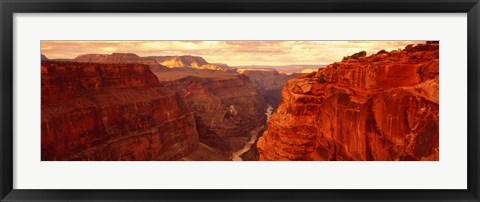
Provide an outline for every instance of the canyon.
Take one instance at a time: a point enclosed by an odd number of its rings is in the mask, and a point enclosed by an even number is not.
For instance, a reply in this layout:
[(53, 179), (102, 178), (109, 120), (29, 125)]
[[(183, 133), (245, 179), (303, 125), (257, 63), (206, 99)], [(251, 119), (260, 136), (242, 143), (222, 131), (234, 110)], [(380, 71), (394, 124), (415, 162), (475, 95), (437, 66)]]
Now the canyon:
[[(266, 123), (266, 108), (272, 112), (272, 107), (268, 108), (254, 83), (246, 75), (221, 73), (204, 74), (204, 72), (184, 71), (178, 79), (174, 80), (159, 81), (148, 65), (120, 61), (116, 63), (104, 62), (63, 62), (42, 60), (42, 160), (213, 160), (232, 160), (235, 151), (243, 149), (242, 154), (251, 148), (253, 141), (251, 134)], [(169, 71), (155, 74), (169, 74)]]
[(410, 45), (401, 50), (384, 51), (368, 56), (362, 53), (352, 55), (310, 74), (303, 75), (298, 78), (289, 80), (282, 91), (282, 102), (277, 110), (269, 119), (267, 129), (259, 139), (257, 145), (260, 160), (329, 160), (378, 160), (382, 161), (399, 160), (416, 160), (439, 161), (439, 42), (427, 42), (426, 44)]
[(426, 42), (391, 51), (382, 51), (369, 55), (364, 51), (345, 57), (340, 61), (325, 66), (319, 65), (255, 66), (232, 67), (225, 64), (207, 62), (203, 57), (188, 55), (142, 57), (134, 53), (90, 54), (79, 55), (73, 59), (50, 59), (41, 54), (41, 161), (168, 161), (172, 160), (195, 161), (285, 161), (289, 160), (304, 161), (320, 160), (329, 161), (373, 161), (412, 160), (439, 161), (439, 42)]
[[(161, 82), (164, 86), (179, 93), (188, 106), (193, 110), (200, 141), (201, 143), (213, 148), (227, 158), (231, 159), (231, 153), (243, 147), (250, 141), (250, 132), (256, 128), (263, 126), (266, 122), (265, 110), (267, 108), (264, 101), (251, 81), (245, 75), (224, 74), (213, 75), (200, 77), (198, 76), (187, 76), (183, 78), (172, 81), (167, 81)], [(197, 154), (201, 159), (208, 160), (210, 155), (203, 155)]]
[(198, 148), (203, 151), (194, 152), (194, 156), (187, 159), (208, 160), (243, 160), (259, 160), (256, 151), (257, 138), (263, 133), (258, 134), (260, 130), (264, 130), (266, 119), (276, 108), (281, 99), (281, 89), (288, 79), (293, 78), (301, 74), (286, 75), (273, 69), (237, 69), (235, 73), (220, 71), (213, 72), (195, 71), (181, 71), (183, 70), (155, 73), (164, 86), (177, 92), (194, 112), (200, 143), (203, 147)]
[[(243, 154), (249, 160), (257, 160), (256, 145), (259, 129), (263, 131), (267, 116), (274, 111), (271, 102), (278, 104), (281, 87), (286, 81), (286, 75), (275, 71), (265, 74), (264, 70), (238, 73), (236, 69), (231, 70), (227, 65), (210, 64), (200, 57), (186, 56), (161, 56), (141, 57), (132, 53), (114, 53), (110, 54), (85, 54), (68, 61), (50, 60), (42, 54), (42, 160), (234, 160), (239, 160)], [(274, 101), (265, 102), (269, 97), (276, 96)], [(75, 131), (70, 135), (64, 135), (70, 130)], [(147, 145), (147, 149), (142, 152), (141, 148)], [(184, 140), (177, 140), (182, 137), (189, 137)], [(78, 124), (72, 124), (77, 119)]]

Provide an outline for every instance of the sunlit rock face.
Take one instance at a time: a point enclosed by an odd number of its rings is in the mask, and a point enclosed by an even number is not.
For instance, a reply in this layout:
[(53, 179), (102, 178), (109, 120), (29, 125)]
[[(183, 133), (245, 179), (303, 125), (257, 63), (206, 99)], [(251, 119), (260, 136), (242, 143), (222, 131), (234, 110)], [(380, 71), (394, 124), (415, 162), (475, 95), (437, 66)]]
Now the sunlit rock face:
[(111, 54), (87, 54), (81, 55), (73, 59), (73, 61), (78, 62), (101, 63), (124, 63), (133, 64), (135, 63), (148, 65), (152, 71), (163, 71), (169, 68), (157, 63), (156, 60), (139, 56), (133, 53), (113, 53)]
[(411, 45), (400, 51), (382, 52), (369, 56), (365, 56), (358, 54), (354, 57), (347, 57), (341, 62), (334, 63), (302, 78), (289, 80), (282, 92), (283, 99), (277, 111), (270, 117), (267, 130), (259, 140), (257, 144), (261, 160), (439, 160), (439, 44), (435, 42), (427, 42), (427, 44)]
[(231, 68), (224, 64), (212, 64), (207, 62), (204, 58), (196, 56), (184, 55), (182, 56), (152, 56), (148, 57), (148, 58), (156, 60), (159, 64), (163, 65), (169, 68), (189, 68), (207, 70), (217, 70), (226, 71), (230, 69), (232, 69)]
[(155, 75), (149, 70), (149, 66), (141, 64), (117, 64), (62, 62), (43, 61), (41, 67), (41, 135), (42, 149), (41, 158), (46, 161), (53, 160), (174, 160), (179, 159), (188, 154), (196, 148), (198, 143), (198, 135), (193, 114), (185, 104), (179, 94), (161, 86)]

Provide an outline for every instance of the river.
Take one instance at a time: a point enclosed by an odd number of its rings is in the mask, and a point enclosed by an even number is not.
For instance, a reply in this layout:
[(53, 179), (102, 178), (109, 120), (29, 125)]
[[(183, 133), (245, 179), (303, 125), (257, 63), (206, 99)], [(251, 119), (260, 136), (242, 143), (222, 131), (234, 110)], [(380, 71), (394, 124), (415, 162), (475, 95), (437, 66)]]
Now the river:
[(267, 117), (267, 123), (269, 119), (273, 112), (273, 107), (270, 105), (268, 105), (266, 111), (266, 113), (265, 113)]
[(242, 161), (241, 155), (249, 150), (252, 145), (254, 144), (258, 137), (258, 134), (261, 129), (263, 129), (264, 126), (260, 126), (262, 127), (258, 127), (251, 131), (250, 132), (250, 138), (249, 142), (246, 143), (243, 148), (239, 150), (232, 153), (232, 160), (235, 161)]
[[(249, 150), (250, 148), (255, 142), (257, 140), (259, 131), (263, 129), (264, 127), (265, 126), (260, 126), (251, 131), (250, 130), (249, 136), (250, 134), (250, 138), (249, 142), (246, 143), (243, 148), (239, 150), (232, 153), (232, 160), (235, 161), (242, 161), (241, 155)], [(270, 105), (269, 104), (266, 110), (267, 122), (273, 112), (273, 107)]]

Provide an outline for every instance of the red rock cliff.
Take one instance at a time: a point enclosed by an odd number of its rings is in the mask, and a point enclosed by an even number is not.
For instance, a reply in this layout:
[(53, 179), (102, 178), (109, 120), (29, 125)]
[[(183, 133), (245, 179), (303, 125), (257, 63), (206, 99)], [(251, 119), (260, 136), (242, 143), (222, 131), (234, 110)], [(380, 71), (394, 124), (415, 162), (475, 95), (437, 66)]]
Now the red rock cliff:
[(110, 64), (43, 61), (41, 68), (41, 90), (42, 110), (41, 124), (42, 160), (172, 160), (179, 159), (196, 148), (199, 141), (193, 114), (184, 103), (178, 94), (161, 86), (155, 75), (150, 71), (148, 65), (136, 64)]
[(269, 120), (268, 129), (257, 143), (261, 160), (439, 160), (439, 43), (431, 42), (426, 44), (410, 45), (401, 51), (382, 52), (366, 57), (346, 57), (344, 61), (331, 64), (314, 74), (288, 81), (282, 92), (283, 100), (277, 111)]

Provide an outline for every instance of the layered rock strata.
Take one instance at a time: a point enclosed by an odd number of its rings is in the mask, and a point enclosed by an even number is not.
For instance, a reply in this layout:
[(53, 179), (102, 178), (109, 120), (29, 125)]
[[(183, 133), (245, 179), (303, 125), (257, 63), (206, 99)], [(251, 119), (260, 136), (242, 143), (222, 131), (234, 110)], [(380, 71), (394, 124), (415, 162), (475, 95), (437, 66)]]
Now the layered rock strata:
[(43, 61), (41, 67), (41, 159), (45, 161), (58, 160), (177, 160), (192, 152), (198, 146), (198, 135), (193, 114), (185, 104), (179, 94), (161, 86), (155, 75), (150, 71), (148, 65), (138, 64), (116, 64), (61, 62)]
[(269, 120), (267, 129), (257, 143), (261, 160), (423, 160), (439, 160), (439, 42), (429, 42), (425, 44), (411, 45), (400, 51), (382, 52), (369, 56), (358, 54), (353, 57), (347, 57), (341, 62), (337, 62), (304, 77), (288, 81), (282, 92), (283, 99), (277, 111)]

